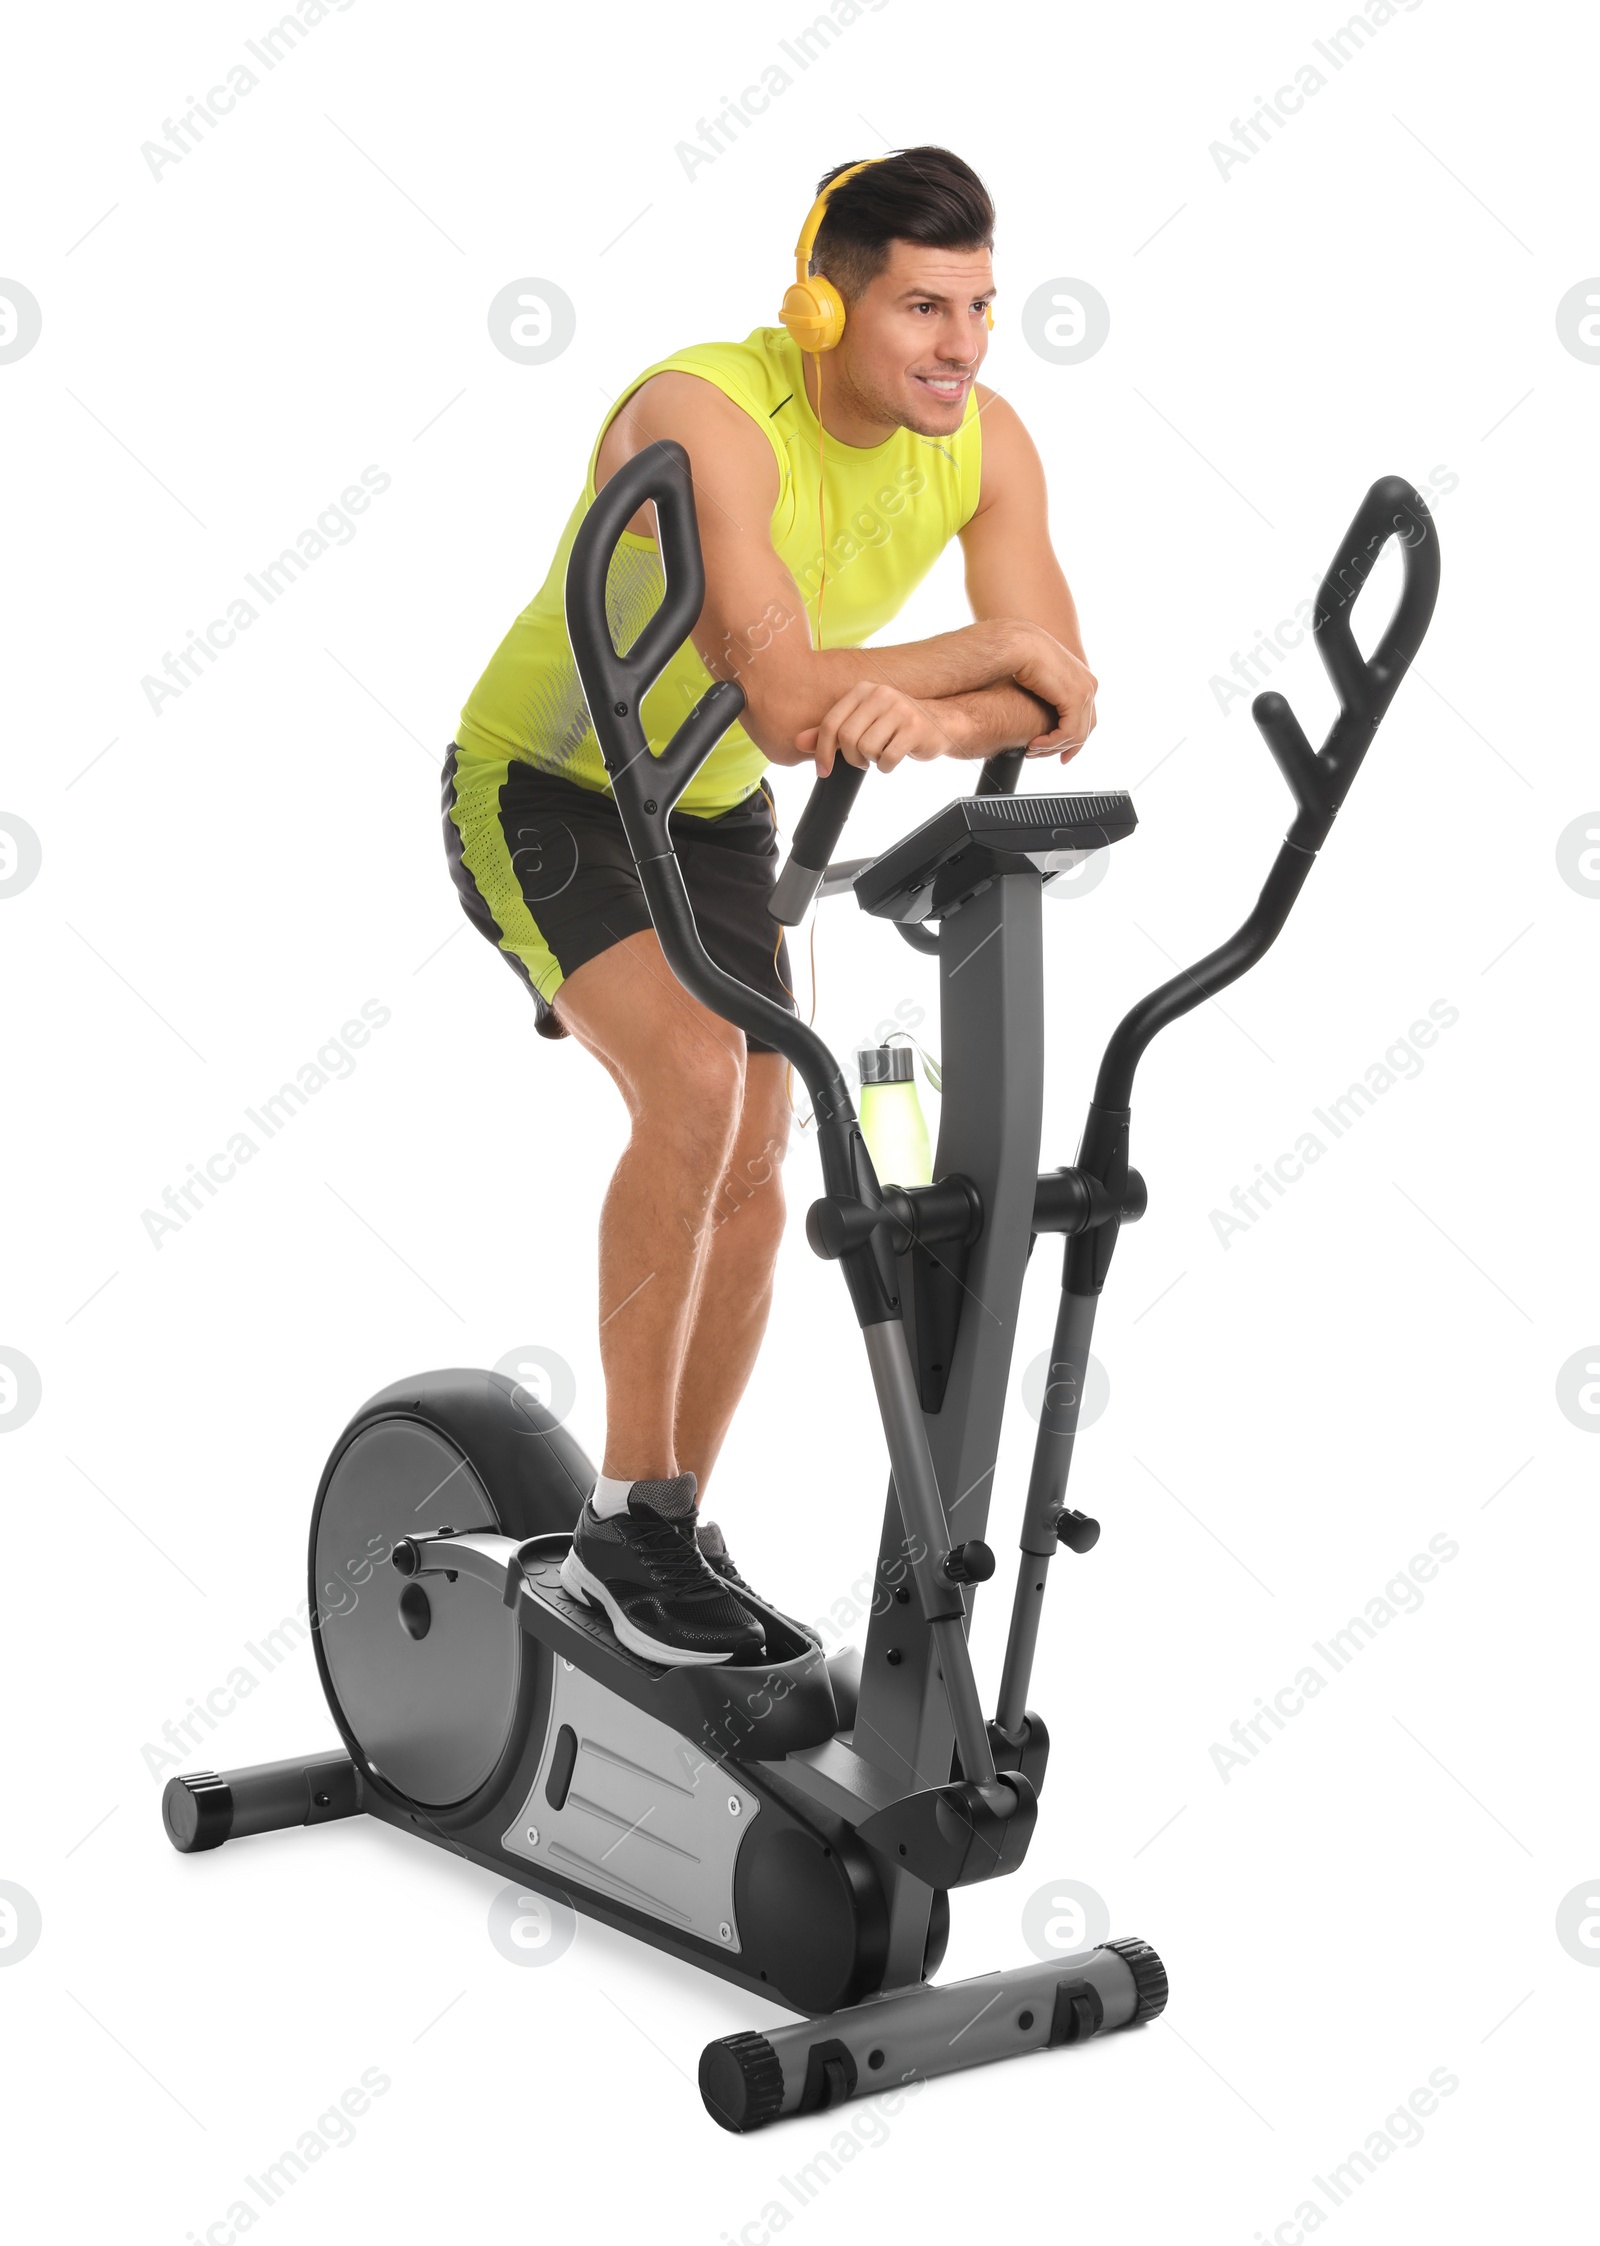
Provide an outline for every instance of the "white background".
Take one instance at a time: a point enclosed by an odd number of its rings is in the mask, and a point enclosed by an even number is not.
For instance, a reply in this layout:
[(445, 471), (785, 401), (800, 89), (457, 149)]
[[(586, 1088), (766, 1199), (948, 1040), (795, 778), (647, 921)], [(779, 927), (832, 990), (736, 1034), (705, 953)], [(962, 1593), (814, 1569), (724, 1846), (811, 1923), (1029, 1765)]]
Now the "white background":
[[(1313, 4), (1059, 12), (884, 0), (691, 182), (674, 148), (812, 18), (800, 5), (583, 12), (358, 3), (329, 18), (159, 182), (140, 153), (275, 17), (214, 4), (26, 13), (6, 33), (0, 268), (43, 306), (40, 343), (1, 373), (7, 705), (0, 811), (41, 838), (39, 878), (0, 903), (9, 1077), (1, 1342), (38, 1368), (42, 1402), (5, 1440), (1, 1876), (38, 1903), (43, 1938), (0, 1976), (0, 2103), (19, 2235), (226, 2240), (230, 2202), (371, 2068), (390, 2088), (257, 2224), (271, 2237), (546, 2235), (553, 2220), (687, 2242), (1050, 2224), (1106, 2239), (1295, 2240), (1308, 2197), (1340, 2238), (1542, 2236), (1574, 2208), (1599, 1978), (1557, 1941), (1557, 1905), (1600, 1875), (1591, 1714), (1596, 1432), (1558, 1409), (1557, 1373), (1600, 1334), (1592, 1180), (1596, 902), (1558, 871), (1557, 837), (1600, 804), (1591, 707), (1597, 369), (1561, 346), (1554, 308), (1596, 268), (1591, 27), (1574, 12), (1427, 3), (1396, 13), (1257, 155), (1222, 176), (1210, 149), (1347, 19)], [(955, 146), (995, 192), (1000, 309), (986, 373), (1036, 433), (1101, 695), (1101, 726), (1070, 784), (1133, 788), (1143, 823), (1094, 892), (1044, 909), (1051, 1032), (1045, 1162), (1070, 1161), (1100, 1044), (1125, 1005), (1244, 916), (1289, 805), (1241, 699), (1223, 714), (1210, 681), (1305, 598), (1372, 477), (1447, 472), (1438, 617), (1282, 942), (1250, 980), (1166, 1036), (1143, 1068), (1133, 1141), (1152, 1207), (1120, 1249), (1097, 1341), (1111, 1404), (1081, 1443), (1077, 1500), (1106, 1524), (1092, 1559), (1063, 1561), (1035, 1685), (1056, 1749), (1029, 1863), (1013, 1881), (957, 1896), (948, 1974), (1021, 1961), (1023, 1904), (1049, 1882), (1083, 1881), (1168, 1961), (1172, 2006), (1148, 2032), (932, 2084), (887, 2120), (865, 2105), (739, 2141), (710, 2126), (692, 2080), (706, 2038), (764, 2024), (758, 2004), (590, 1924), (546, 1970), (517, 1970), (487, 1938), (497, 1879), (362, 1820), (180, 1859), (161, 1836), (151, 1748), (302, 1596), (304, 1529), (324, 1452), (362, 1396), (407, 1371), (547, 1346), (575, 1368), (577, 1435), (599, 1448), (592, 1217), (622, 1136), (619, 1104), (580, 1052), (535, 1040), (529, 1000), (459, 913), (439, 845), (438, 768), (461, 702), (545, 568), (607, 399), (670, 347), (771, 321), (813, 180), (832, 163), (923, 140)], [(837, 1277), (810, 1258), (795, 1215), (769, 1341), (714, 1491), (745, 1573), (799, 1613), (821, 1616), (871, 1561), (884, 1471), (865, 1368)], [(159, 716), (140, 684), (372, 463), (393, 482), (336, 549)], [(303, 1114), (157, 1248), (141, 1215), (371, 999), (393, 1017)], [(1225, 1784), (1211, 1751), (1438, 1534), (1460, 1545), (1426, 1594)], [(1441, 999), (1460, 1019), (1281, 1200), (1224, 1250), (1209, 1218)], [(817, 937), (818, 1026), (846, 1049), (904, 1000), (931, 1007), (934, 972), (881, 925), (832, 907)], [(227, 1714), (182, 1766), (262, 1761), (335, 1741), (305, 1647)], [(1111, 306), (1110, 341), (1082, 366), (1049, 365), (1021, 337), (1022, 301), (1061, 276), (1091, 281)], [(556, 281), (578, 307), (573, 347), (532, 369), (492, 348), (486, 306), (518, 276)], [(1314, 2187), (1437, 2069), (1459, 2086), (1337, 2209)], [(950, 785), (937, 768), (868, 785), (857, 848), (909, 827)], [(990, 1527), (1009, 1551), (1033, 1428), (1018, 1405)], [(901, 622), (906, 637), (964, 619), (953, 554)], [(1333, 706), (1309, 646), (1277, 675), (1315, 738)], [(1029, 1274), (1030, 1355), (1049, 1338), (1055, 1255)], [(992, 1694), (1004, 1597), (980, 1600), (974, 1649)], [(804, 1142), (789, 1172), (797, 1212), (816, 1188)], [(788, 2186), (848, 2126), (849, 2155)]]

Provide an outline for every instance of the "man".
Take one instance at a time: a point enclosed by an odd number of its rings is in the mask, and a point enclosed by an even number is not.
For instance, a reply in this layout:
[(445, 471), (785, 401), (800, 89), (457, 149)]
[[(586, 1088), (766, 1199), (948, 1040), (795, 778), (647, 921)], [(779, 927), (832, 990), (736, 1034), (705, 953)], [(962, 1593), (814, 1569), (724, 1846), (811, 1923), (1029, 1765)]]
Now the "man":
[[(692, 465), (708, 592), (697, 626), (642, 705), (647, 736), (658, 749), (714, 678), (738, 676), (747, 705), (684, 794), (671, 826), (701, 936), (720, 966), (790, 1006), (786, 952), (765, 909), (778, 858), (765, 765), (848, 760), (887, 772), (904, 759), (981, 759), (1013, 743), (1070, 758), (1093, 729), (1095, 681), (1084, 663), (1073, 600), (1049, 542), (1044, 478), (1036, 451), (1013, 409), (975, 380), (991, 327), (993, 208), (980, 179), (950, 151), (926, 146), (828, 173), (809, 269), (836, 289), (844, 328), (833, 348), (801, 350), (786, 327), (758, 328), (742, 343), (689, 346), (638, 376), (600, 429), (585, 485), (540, 593), (513, 625), (467, 703), (445, 770), (445, 837), (463, 906), (533, 991), (541, 1035), (573, 1038), (608, 1070), (627, 1104), (633, 1131), (605, 1198), (600, 1229), (600, 1331), (608, 1413), (602, 1471), (563, 1574), (569, 1590), (603, 1607), (625, 1645), (668, 1664), (755, 1659), (770, 1611), (735, 1571), (719, 1531), (695, 1512), (763, 1337), (784, 1216), (779, 1170), (790, 1122), (783, 1062), (691, 998), (672, 976), (653, 931), (576, 677), (562, 614), (567, 555), (596, 489), (641, 449), (662, 438), (683, 444)], [(920, 642), (861, 647), (890, 621), (953, 535), (961, 539), (973, 624)], [(659, 599), (662, 579), (648, 507), (618, 545), (606, 591), (616, 643), (628, 646)]]

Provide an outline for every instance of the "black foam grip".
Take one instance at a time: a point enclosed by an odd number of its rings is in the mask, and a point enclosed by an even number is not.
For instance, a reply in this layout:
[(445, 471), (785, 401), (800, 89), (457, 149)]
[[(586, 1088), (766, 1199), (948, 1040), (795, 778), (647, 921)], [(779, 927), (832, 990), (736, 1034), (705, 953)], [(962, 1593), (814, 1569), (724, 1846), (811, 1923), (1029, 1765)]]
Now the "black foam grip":
[(792, 861), (814, 872), (823, 873), (831, 861), (860, 788), (866, 776), (866, 767), (849, 764), (838, 754), (829, 773), (815, 781), (795, 829), (791, 852)]
[(974, 794), (979, 798), (1015, 794), (1026, 755), (1025, 747), (1015, 747), (998, 751), (984, 762)]

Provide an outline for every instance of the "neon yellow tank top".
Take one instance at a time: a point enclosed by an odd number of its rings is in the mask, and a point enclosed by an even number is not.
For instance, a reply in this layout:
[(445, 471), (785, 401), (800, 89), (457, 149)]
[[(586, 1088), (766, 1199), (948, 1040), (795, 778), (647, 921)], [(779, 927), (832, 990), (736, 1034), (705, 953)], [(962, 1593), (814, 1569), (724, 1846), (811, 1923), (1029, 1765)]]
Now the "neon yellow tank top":
[[(638, 376), (606, 416), (591, 453), (583, 492), (570, 516), (542, 588), (509, 629), (463, 709), (456, 739), (462, 752), (495, 760), (518, 759), (589, 788), (610, 790), (568, 642), (562, 605), (567, 563), (577, 528), (595, 497), (595, 464), (605, 428), (629, 395), (654, 373), (679, 370), (710, 380), (765, 431), (777, 461), (780, 487), (769, 525), (772, 544), (801, 589), (813, 642), (822, 562), (819, 510), (818, 424), (805, 395), (800, 350), (783, 328), (757, 328), (742, 342), (711, 343), (683, 348)], [(975, 395), (970, 395), (962, 427), (950, 438), (925, 438), (902, 428), (876, 447), (860, 450), (824, 437), (828, 547), (822, 623), (828, 647), (859, 646), (892, 619), (978, 505), (982, 439)], [(660, 599), (664, 581), (653, 541), (625, 532), (612, 559), (607, 586), (608, 617), (618, 646), (629, 647)], [(755, 789), (768, 760), (737, 722), (716, 747), (681, 799), (684, 810), (704, 816), (732, 808)], [(659, 750), (712, 681), (692, 642), (685, 642), (643, 701), (641, 715), (652, 750)]]

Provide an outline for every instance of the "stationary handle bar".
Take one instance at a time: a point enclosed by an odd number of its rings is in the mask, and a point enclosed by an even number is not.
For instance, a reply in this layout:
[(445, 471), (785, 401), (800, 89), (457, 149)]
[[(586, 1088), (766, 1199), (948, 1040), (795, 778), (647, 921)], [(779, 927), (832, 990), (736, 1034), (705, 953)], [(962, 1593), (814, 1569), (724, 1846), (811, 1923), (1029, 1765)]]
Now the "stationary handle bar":
[[(829, 773), (814, 783), (794, 833), (790, 854), (769, 898), (768, 909), (773, 919), (787, 927), (797, 926), (815, 899), (837, 848), (867, 768), (851, 766), (838, 754)], [(1021, 747), (999, 751), (983, 764), (975, 792), (980, 797), (1014, 794), (1026, 752)], [(903, 934), (917, 935), (902, 925)]]
[(789, 857), (767, 902), (771, 918), (787, 927), (797, 926), (814, 900), (839, 843), (846, 822), (867, 770), (847, 763), (842, 755), (836, 755), (831, 771), (814, 782), (794, 832)]

